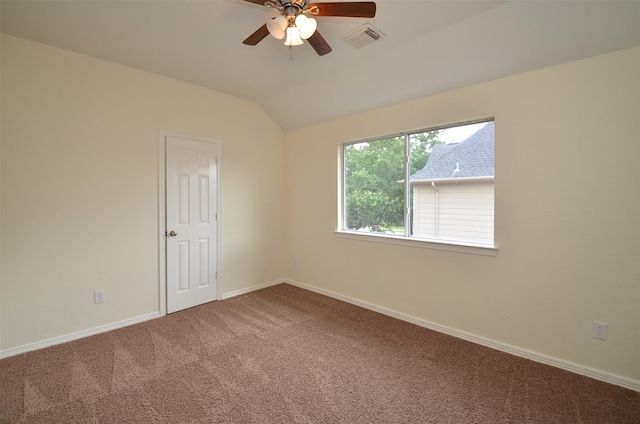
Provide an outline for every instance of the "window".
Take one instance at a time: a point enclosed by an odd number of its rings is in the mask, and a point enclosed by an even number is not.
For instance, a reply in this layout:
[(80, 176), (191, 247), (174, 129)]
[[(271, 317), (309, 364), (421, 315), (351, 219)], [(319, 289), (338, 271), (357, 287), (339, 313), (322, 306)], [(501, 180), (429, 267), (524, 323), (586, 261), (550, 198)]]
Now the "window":
[(473, 122), (347, 144), (343, 145), (343, 180), (341, 222), (341, 232), (390, 238), (485, 247), (494, 247), (494, 178), (495, 124), (492, 118)]

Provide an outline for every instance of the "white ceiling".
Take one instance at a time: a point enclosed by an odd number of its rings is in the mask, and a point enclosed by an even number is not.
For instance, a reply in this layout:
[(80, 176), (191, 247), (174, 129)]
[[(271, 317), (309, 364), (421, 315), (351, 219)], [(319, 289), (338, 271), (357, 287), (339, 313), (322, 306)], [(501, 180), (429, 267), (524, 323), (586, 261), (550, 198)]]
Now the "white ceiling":
[[(241, 0), (163, 0), (121, 1), (117, 0), (57, 1), (4, 1), (0, 2), (1, 32), (156, 73), (255, 101), (284, 129), (288, 130), (476, 83), (640, 45), (640, 0), (518, 0), (514, 1), (462, 0), (431, 0), (425, 1), (377, 0), (377, 15), (373, 19), (318, 17), (318, 29), (334, 50), (321, 58), (307, 43), (291, 50), (270, 35), (256, 46), (245, 46), (242, 41), (275, 14), (275, 10)], [(387, 36), (358, 50), (344, 41), (342, 36), (366, 23), (371, 23)]]

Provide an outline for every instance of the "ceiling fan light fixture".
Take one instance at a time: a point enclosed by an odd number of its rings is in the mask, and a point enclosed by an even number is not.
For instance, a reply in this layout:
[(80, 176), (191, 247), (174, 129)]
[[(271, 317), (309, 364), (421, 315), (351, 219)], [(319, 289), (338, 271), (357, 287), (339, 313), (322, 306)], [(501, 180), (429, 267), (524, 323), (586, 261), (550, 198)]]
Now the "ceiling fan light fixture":
[(296, 17), (295, 21), (296, 25), (300, 32), (300, 37), (303, 39), (307, 39), (313, 35), (317, 28), (317, 22), (314, 18), (310, 18), (302, 14), (301, 14)]
[(316, 0), (242, 0), (279, 11), (279, 15), (270, 19), (242, 42), (246, 45), (255, 46), (270, 34), (278, 39), (285, 38), (284, 44), (289, 47), (303, 44), (303, 39), (308, 40), (310, 45), (320, 57), (332, 51), (331, 47), (317, 29), (317, 23), (314, 17), (339, 17), (362, 18), (374, 18), (376, 14), (376, 3), (372, 1), (354, 0), (341, 1), (331, 0), (319, 3), (310, 3)]
[(286, 31), (287, 37), (284, 43), (285, 45), (290, 46), (294, 46), (300, 45), (304, 44), (300, 36), (300, 31), (297, 27), (293, 26), (289, 26)]
[(272, 19), (267, 22), (267, 28), (270, 34), (277, 39), (283, 39), (285, 36), (285, 30), (288, 24), (287, 18), (282, 15), (280, 15)]

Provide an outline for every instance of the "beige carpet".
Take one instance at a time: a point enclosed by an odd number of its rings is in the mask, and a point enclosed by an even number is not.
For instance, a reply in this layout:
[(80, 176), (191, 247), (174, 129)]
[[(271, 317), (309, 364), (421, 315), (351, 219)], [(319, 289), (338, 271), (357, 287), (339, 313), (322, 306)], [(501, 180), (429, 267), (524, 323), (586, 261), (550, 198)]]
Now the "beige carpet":
[(614, 386), (466, 342), (301, 289), (283, 284), (230, 299), (216, 302), (126, 328), (0, 361), (0, 423), (13, 423), (599, 423), (640, 423), (640, 393)]

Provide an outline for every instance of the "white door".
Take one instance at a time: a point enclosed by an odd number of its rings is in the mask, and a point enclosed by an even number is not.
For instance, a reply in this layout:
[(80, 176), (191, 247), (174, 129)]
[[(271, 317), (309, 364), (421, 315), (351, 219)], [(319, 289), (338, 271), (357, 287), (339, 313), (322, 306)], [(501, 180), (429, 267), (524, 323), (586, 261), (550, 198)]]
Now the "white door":
[(217, 299), (217, 153), (217, 144), (175, 136), (166, 136), (166, 250), (167, 312), (170, 313), (212, 301)]

